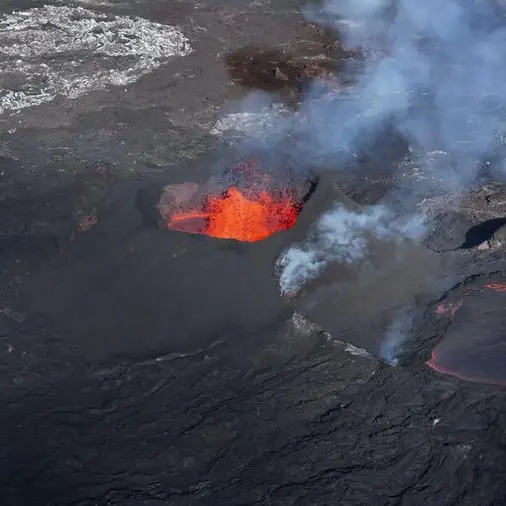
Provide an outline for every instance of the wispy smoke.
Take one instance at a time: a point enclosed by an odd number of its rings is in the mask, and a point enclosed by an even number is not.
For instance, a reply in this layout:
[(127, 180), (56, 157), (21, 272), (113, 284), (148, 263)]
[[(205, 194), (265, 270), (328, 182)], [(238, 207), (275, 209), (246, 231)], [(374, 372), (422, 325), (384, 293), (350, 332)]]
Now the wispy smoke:
[(318, 19), (337, 26), (347, 45), (365, 49), (366, 59), (352, 91), (326, 104), (309, 99), (305, 105), (310, 119), (307, 131), (311, 138), (310, 145), (320, 153), (342, 155), (350, 154), (364, 138), (370, 138), (387, 122), (411, 143), (414, 149), (424, 153), (440, 150), (450, 153), (452, 163), (445, 166), (445, 174), (438, 174), (449, 184), (462, 186), (474, 179), (484, 157), (498, 141), (499, 134), (505, 130), (506, 68), (502, 55), (506, 45), (506, 28), (491, 0), (328, 0), (318, 12)]
[(385, 206), (374, 206), (360, 212), (348, 210), (341, 205), (321, 216), (311, 231), (309, 238), (301, 244), (293, 245), (282, 254), (277, 263), (281, 293), (295, 293), (306, 283), (316, 278), (328, 264), (332, 262), (351, 263), (359, 261), (368, 254), (368, 236), (374, 236), (381, 239), (394, 240), (408, 237), (415, 238), (422, 234), (424, 229), (422, 217), (412, 217), (405, 219), (395, 219), (390, 211)]
[(408, 338), (408, 334), (412, 325), (412, 315), (408, 313), (399, 313), (388, 328), (384, 339), (380, 347), (380, 357), (388, 363), (392, 365), (397, 365), (399, 361), (398, 354), (402, 351), (402, 347)]
[[(503, 55), (506, 44), (506, 24), (497, 7), (489, 0), (328, 0), (318, 10), (311, 13), (313, 19), (337, 26), (347, 47), (362, 48), (366, 56), (358, 72), (354, 68), (356, 85), (324, 100), (309, 93), (301, 114), (307, 121), (293, 123), (292, 127), (305, 141), (299, 158), (324, 156), (340, 163), (347, 162), (387, 125), (408, 141), (413, 151), (430, 165), (425, 169), (437, 170), (437, 179), (453, 190), (464, 188), (475, 179), (485, 158), (498, 144), (506, 125), (506, 64)], [(318, 275), (329, 262), (354, 262), (368, 253), (364, 232), (390, 236), (403, 232), (413, 235), (419, 233), (419, 227), (410, 230), (408, 224), (392, 227), (385, 208), (373, 208), (360, 215), (338, 208), (321, 218), (307, 242), (287, 249), (278, 262), (282, 291), (293, 291)], [(428, 153), (445, 152), (444, 164), (431, 165)]]

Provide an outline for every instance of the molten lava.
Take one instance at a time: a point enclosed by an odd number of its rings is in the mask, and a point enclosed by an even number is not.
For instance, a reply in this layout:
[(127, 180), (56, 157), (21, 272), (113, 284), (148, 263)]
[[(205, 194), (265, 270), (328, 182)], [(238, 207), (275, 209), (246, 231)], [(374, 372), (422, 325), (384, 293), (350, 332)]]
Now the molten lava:
[(498, 292), (506, 292), (506, 284), (504, 283), (490, 283), (484, 286), (489, 289)]
[(184, 232), (199, 233), (222, 239), (233, 239), (245, 242), (256, 242), (264, 239), (276, 232), (291, 228), (296, 222), (300, 207), (288, 193), (281, 193), (277, 199), (266, 190), (254, 191), (242, 191), (235, 187), (230, 187), (221, 194), (207, 196), (201, 208), (192, 209), (187, 211), (174, 212), (166, 222), (167, 228)]

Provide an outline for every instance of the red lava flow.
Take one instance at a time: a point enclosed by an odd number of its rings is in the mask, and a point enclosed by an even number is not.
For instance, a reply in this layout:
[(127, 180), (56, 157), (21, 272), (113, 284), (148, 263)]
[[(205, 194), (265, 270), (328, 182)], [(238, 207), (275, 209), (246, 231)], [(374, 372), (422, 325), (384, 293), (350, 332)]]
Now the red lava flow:
[(506, 284), (504, 283), (492, 283), (485, 285), (485, 287), (491, 290), (498, 292), (506, 292)]

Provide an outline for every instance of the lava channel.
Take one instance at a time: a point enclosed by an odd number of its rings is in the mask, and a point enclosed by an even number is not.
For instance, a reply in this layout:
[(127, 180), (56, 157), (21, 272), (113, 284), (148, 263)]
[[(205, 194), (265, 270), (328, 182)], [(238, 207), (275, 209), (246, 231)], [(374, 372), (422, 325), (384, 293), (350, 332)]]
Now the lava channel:
[[(243, 242), (254, 242), (263, 240), (277, 232), (289, 229), (295, 225), (304, 200), (298, 197), (295, 191), (273, 186), (271, 178), (248, 164), (234, 167), (232, 171), (236, 184), (228, 184), (225, 188), (215, 189), (216, 184), (200, 185), (193, 183), (166, 186), (159, 205), (166, 229), (194, 234), (201, 234), (222, 239), (232, 239)], [(307, 187), (304, 193), (308, 194)]]

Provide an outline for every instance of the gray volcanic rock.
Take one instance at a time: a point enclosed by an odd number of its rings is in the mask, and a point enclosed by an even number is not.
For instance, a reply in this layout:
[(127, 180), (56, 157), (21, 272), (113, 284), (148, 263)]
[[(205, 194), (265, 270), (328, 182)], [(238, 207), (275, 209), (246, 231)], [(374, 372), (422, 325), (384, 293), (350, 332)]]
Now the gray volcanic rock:
[[(284, 47), (297, 57), (307, 45), (314, 56), (324, 52), (313, 27), (300, 22), (299, 4), (289, 0), (169, 2), (162, 0), (70, 0), (57, 3), (70, 9), (78, 5), (104, 13), (113, 26), (134, 15), (181, 30), (195, 51), (172, 61), (128, 86), (106, 87), (70, 100), (64, 97), (0, 117), (0, 190), (2, 268), (0, 272), (0, 484), (2, 503), (9, 506), (80, 506), (383, 505), (492, 506), (506, 504), (504, 435), (506, 416), (503, 388), (471, 383), (437, 373), (424, 364), (441, 338), (453, 332), (452, 353), (467, 330), (476, 344), (483, 329), (489, 337), (502, 321), (500, 300), (494, 304), (490, 323), (487, 303), (477, 304), (480, 314), (462, 314), (454, 326), (434, 311), (446, 289), (471, 275), (506, 270), (501, 247), (445, 253), (445, 288), (418, 301), (413, 348), (419, 352), (393, 368), (344, 341), (376, 346), (385, 331), (381, 314), (406, 296), (432, 266), (432, 258), (412, 243), (386, 246), (371, 239), (376, 262), (368, 267), (364, 260), (341, 273), (339, 265), (328, 265), (328, 274), (294, 298), (281, 298), (273, 263), (291, 245), (304, 244), (315, 218), (339, 203), (352, 216), (360, 209), (346, 194), (364, 204), (379, 203), (403, 175), (390, 178), (390, 162), (401, 155), (384, 146), (385, 159), (372, 152), (363, 171), (347, 171), (348, 182), (338, 179), (346, 195), (324, 178), (293, 228), (262, 243), (248, 245), (160, 230), (153, 205), (165, 184), (207, 180), (210, 133), (222, 104), (247, 92), (231, 84), (224, 63), (225, 54), (245, 46)], [(441, 204), (470, 216), (470, 223), (456, 223), (455, 233), (442, 226), (437, 240), (442, 249), (459, 245), (470, 226), (504, 215), (504, 189), (485, 193), (470, 213), (460, 199), (450, 196)], [(67, 79), (88, 68), (105, 72), (128, 63), (87, 52), (81, 66), (72, 67), (73, 53), (63, 54), (47, 65)], [(300, 314), (322, 289), (332, 300), (316, 299), (315, 316), (338, 332), (332, 336)], [(363, 280), (348, 302), (337, 290), (334, 275)], [(0, 6), (1, 13), (42, 6), (34, 0), (5, 0)], [(36, 79), (28, 83), (24, 66), (17, 75), (25, 93), (42, 91)], [(33, 32), (50, 38), (66, 29), (38, 24)], [(390, 271), (393, 254), (402, 256), (401, 269)], [(426, 200), (427, 207), (436, 210), (437, 202)], [(19, 39), (32, 34), (4, 34)], [(191, 159), (200, 161), (190, 166), (180, 162)], [(378, 286), (388, 294), (383, 301)]]
[(443, 266), (438, 255), (412, 239), (402, 229), (404, 223), (388, 213), (385, 208), (361, 206), (346, 196), (333, 178), (325, 177), (309, 202), (301, 219), (310, 219), (306, 226), (307, 234), (303, 241), (290, 245), (278, 261), (281, 290), (294, 297), (297, 311), (329, 333), (334, 337), (378, 355), (385, 337), (386, 328), (404, 311), (416, 306), (419, 298), (438, 290), (434, 282), (441, 275)]
[(317, 279), (305, 286), (298, 297), (297, 310), (311, 321), (316, 323), (331, 333), (334, 337), (365, 349), (376, 355), (382, 355), (382, 346), (385, 341), (387, 329), (403, 311), (408, 311), (417, 305), (419, 298), (435, 291), (435, 281), (441, 272), (442, 265), (439, 256), (409, 240), (394, 240), (388, 241), (370, 238), (369, 251), (365, 258), (356, 263), (334, 263), (326, 267)]
[[(62, 257), (42, 271), (32, 283), (27, 303), (39, 314), (49, 319), (92, 358), (101, 359), (108, 355), (137, 353), (150, 354), (166, 350), (192, 349), (196, 346), (208, 345), (219, 337), (276, 324), (291, 313), (278, 294), (277, 284), (272, 273), (275, 260), (287, 237), (280, 234), (259, 243), (242, 243), (164, 230), (144, 222), (134, 203), (140, 185), (126, 185), (114, 191), (107, 210), (102, 211), (100, 222), (90, 231), (76, 238)], [(47, 293), (48, 285), (53, 288)]]

